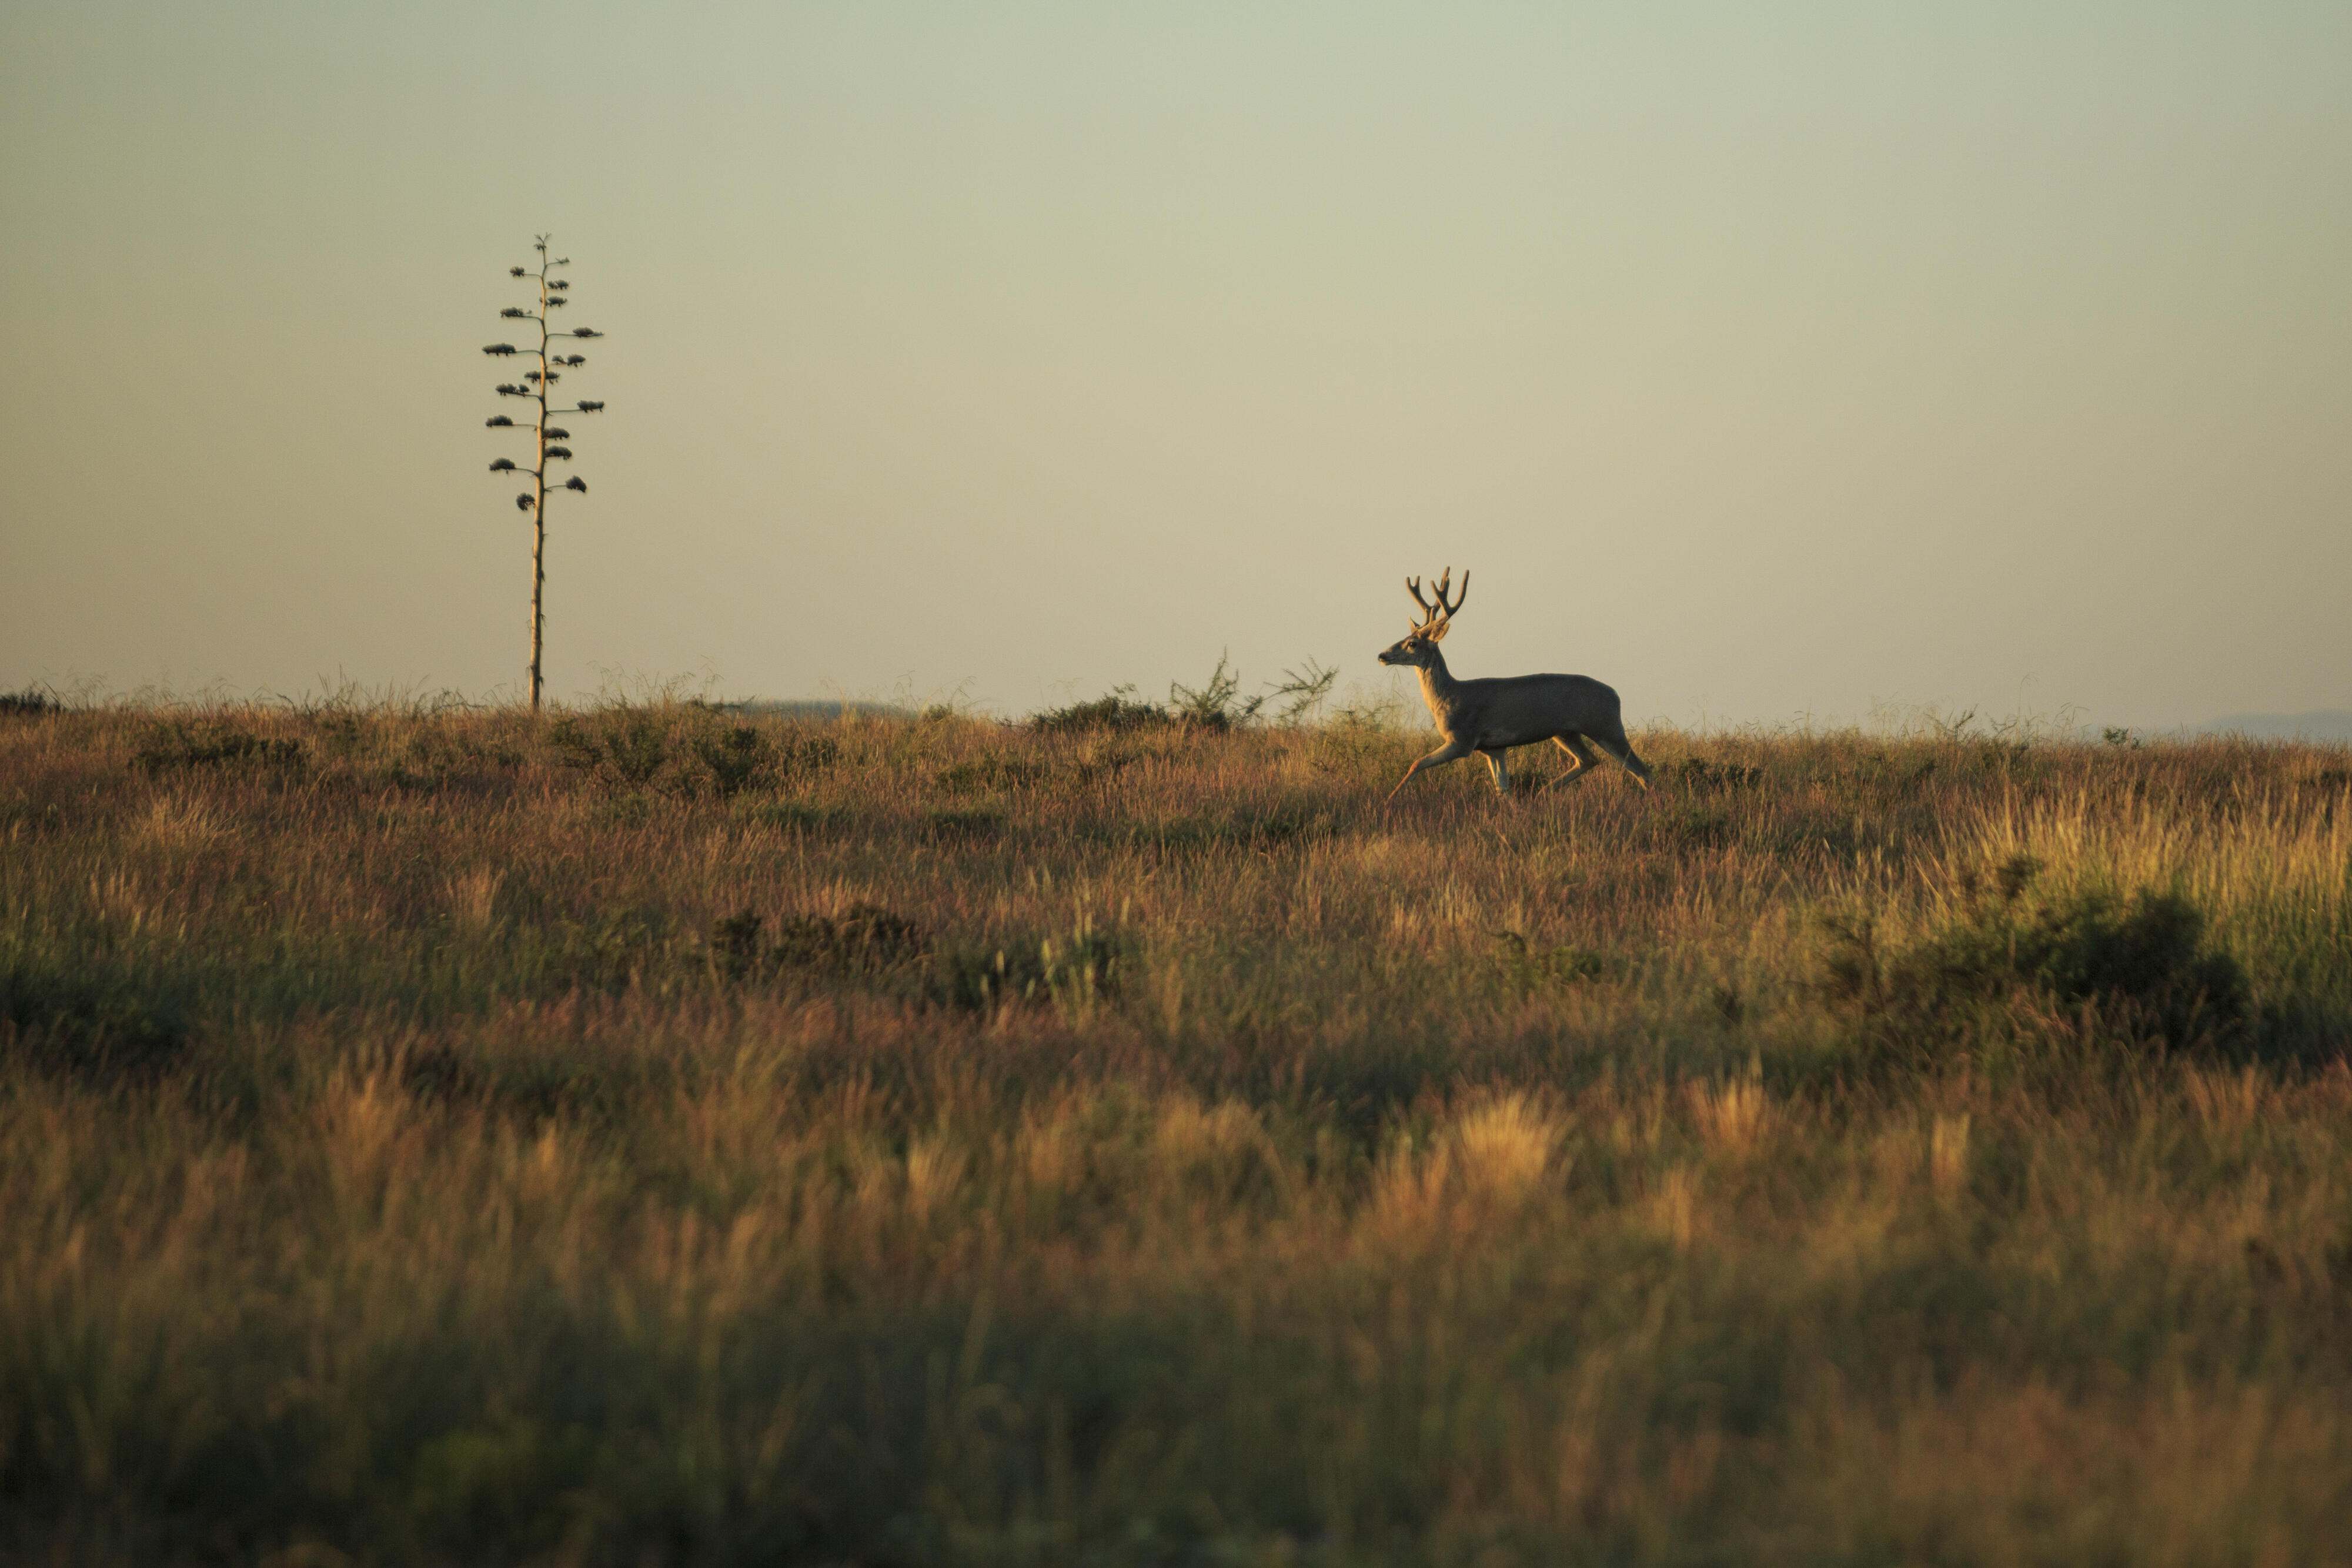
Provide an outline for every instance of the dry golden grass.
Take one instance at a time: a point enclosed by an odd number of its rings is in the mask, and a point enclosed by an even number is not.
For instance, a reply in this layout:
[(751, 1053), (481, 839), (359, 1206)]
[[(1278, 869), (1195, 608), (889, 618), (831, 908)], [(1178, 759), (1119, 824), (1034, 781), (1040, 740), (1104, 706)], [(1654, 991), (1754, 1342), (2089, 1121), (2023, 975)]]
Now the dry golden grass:
[(54, 1563), (2352, 1563), (2352, 757), (2210, 741), (2137, 748), (1861, 737), (1640, 737), (1661, 779), (1646, 796), (1617, 776), (1506, 802), (1460, 768), (1381, 806), (1415, 739), (1373, 728), (1046, 735), (962, 719), (783, 724), (656, 706), (536, 728), (514, 714), (93, 711), (0, 720), (0, 1554)]

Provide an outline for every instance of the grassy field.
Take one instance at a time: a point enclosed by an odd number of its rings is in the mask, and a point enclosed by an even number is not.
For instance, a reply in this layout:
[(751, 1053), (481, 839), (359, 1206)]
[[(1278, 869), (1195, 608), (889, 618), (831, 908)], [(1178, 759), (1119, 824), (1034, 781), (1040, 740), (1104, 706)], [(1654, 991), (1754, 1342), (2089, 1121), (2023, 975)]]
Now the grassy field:
[(2322, 1563), (2352, 1556), (2352, 752), (2228, 742), (2098, 746), (2029, 738), (1636, 736), (1659, 779), (1650, 794), (1612, 768), (1569, 789), (1505, 800), (1466, 763), (1381, 799), (1424, 737), (1381, 727), (1027, 728), (961, 718), (744, 721), (685, 705), (523, 716), (328, 706), (314, 711), (98, 709), (0, 716), (0, 1557), (22, 1563)]

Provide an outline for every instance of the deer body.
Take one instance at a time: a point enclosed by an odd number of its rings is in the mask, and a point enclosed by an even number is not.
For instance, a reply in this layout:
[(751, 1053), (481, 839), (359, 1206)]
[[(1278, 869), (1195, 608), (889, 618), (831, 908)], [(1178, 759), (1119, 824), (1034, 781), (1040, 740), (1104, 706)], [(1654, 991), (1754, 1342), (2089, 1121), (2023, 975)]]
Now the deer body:
[(1475, 753), (1486, 759), (1499, 792), (1510, 789), (1505, 753), (1513, 747), (1553, 741), (1570, 756), (1576, 765), (1550, 783), (1580, 779), (1593, 764), (1595, 747), (1620, 763), (1646, 789), (1650, 769), (1633, 750), (1622, 729), (1620, 699), (1612, 687), (1586, 676), (1551, 674), (1466, 680), (1453, 677), (1437, 646), (1467, 591), (1468, 572), (1459, 593), (1449, 603), (1450, 569), (1437, 586), (1437, 604), (1423, 600), (1418, 580), (1408, 579), (1409, 591), (1426, 614), (1407, 636), (1379, 655), (1382, 664), (1416, 666), (1423, 697), (1445, 744), (1413, 762), (1396, 789), (1420, 771)]

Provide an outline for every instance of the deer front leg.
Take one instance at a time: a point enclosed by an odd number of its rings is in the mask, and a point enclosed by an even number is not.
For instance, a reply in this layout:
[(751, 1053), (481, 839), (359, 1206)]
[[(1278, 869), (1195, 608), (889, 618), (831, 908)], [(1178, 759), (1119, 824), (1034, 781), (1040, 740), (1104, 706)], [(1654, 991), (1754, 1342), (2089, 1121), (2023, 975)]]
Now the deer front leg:
[(1500, 748), (1482, 750), (1480, 754), (1488, 765), (1498, 793), (1506, 797), (1511, 793), (1505, 752)]
[(1467, 755), (1472, 748), (1465, 743), (1449, 740), (1444, 746), (1415, 760), (1408, 768), (1387, 800), (1393, 800), (1394, 797), (1414, 775), (1425, 768), (1442, 766)]

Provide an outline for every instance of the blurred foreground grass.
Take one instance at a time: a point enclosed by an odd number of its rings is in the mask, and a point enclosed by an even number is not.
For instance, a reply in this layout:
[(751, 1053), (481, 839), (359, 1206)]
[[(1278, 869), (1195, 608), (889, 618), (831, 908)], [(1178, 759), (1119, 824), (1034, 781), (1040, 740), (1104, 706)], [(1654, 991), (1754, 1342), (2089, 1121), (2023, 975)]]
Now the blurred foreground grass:
[(690, 706), (618, 707), (558, 720), (331, 706), (312, 712), (76, 710), (0, 716), (0, 1557), (24, 1562), (1106, 1563), (2319, 1563), (2352, 1556), (2352, 754), (2212, 741), (2138, 748), (1952, 738), (1637, 737), (1661, 779), (1647, 796), (1612, 769), (1562, 792), (1503, 801), (1466, 766), (1381, 801), (1421, 739), (1375, 727), (1013, 729), (964, 719), (743, 720)]

